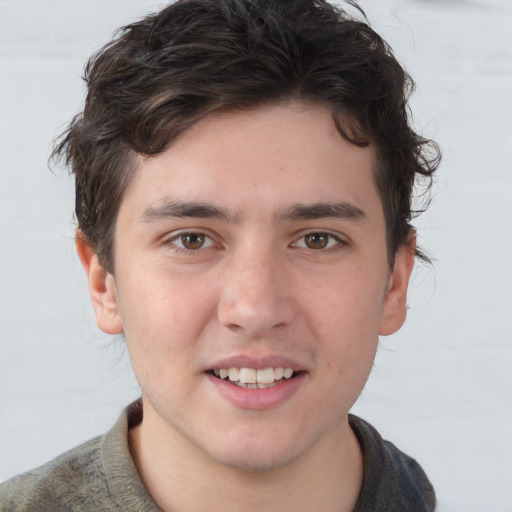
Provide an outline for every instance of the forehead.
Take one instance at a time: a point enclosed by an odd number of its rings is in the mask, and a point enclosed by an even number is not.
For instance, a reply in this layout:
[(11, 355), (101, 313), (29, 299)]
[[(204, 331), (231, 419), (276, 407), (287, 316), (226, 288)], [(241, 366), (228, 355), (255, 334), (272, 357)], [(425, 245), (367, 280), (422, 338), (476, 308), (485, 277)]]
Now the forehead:
[(130, 207), (142, 211), (165, 200), (211, 202), (240, 214), (271, 213), (275, 218), (276, 212), (294, 203), (308, 203), (349, 201), (364, 210), (381, 206), (374, 182), (375, 155), (373, 147), (361, 148), (350, 143), (340, 135), (333, 121), (331, 111), (325, 105), (290, 102), (283, 104), (269, 105), (249, 111), (213, 113), (198, 122), (185, 132), (164, 152), (154, 157), (140, 160), (133, 179), (126, 192), (123, 204), (129, 201)]

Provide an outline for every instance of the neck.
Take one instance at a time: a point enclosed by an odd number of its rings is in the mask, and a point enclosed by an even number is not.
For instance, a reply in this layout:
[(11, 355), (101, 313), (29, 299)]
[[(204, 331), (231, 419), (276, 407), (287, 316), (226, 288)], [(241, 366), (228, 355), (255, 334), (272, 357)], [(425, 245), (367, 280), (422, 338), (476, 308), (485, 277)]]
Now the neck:
[(162, 427), (151, 415), (146, 416), (146, 407), (143, 422), (129, 432), (130, 451), (142, 480), (156, 504), (165, 512), (176, 510), (222, 512), (236, 508), (237, 512), (253, 512), (261, 510), (268, 512), (283, 512), (301, 510), (321, 510), (327, 512), (349, 512), (353, 510), (362, 484), (363, 465), (359, 444), (347, 421), (326, 435), (297, 459), (283, 467), (266, 471), (248, 471), (231, 468), (217, 462), (178, 433)]

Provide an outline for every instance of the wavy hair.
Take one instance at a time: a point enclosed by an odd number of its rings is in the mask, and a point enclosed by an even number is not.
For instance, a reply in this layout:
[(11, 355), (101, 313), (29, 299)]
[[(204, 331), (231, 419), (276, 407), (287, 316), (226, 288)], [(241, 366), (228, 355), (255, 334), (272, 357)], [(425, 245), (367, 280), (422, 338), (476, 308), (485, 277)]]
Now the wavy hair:
[[(161, 11), (120, 29), (113, 40), (91, 57), (86, 66), (84, 78), (88, 91), (83, 112), (76, 116), (56, 143), (52, 157), (64, 159), (76, 179), (76, 216), (79, 232), (94, 249), (106, 270), (113, 272), (113, 242), (117, 212), (140, 156), (147, 157), (161, 153), (181, 134), (200, 119), (212, 112), (249, 109), (268, 103), (291, 99), (328, 104), (340, 135), (358, 146), (375, 145), (378, 163), (375, 172), (376, 185), (382, 201), (386, 224), (389, 262), (393, 263), (396, 252), (406, 241), (411, 229), (413, 187), (418, 178), (422, 178), (427, 191), (441, 156), (437, 144), (415, 133), (406, 103), (415, 83), (397, 61), (390, 47), (369, 25), (361, 8), (350, 2), (354, 15), (323, 0), (178, 0)], [(428, 260), (421, 252), (416, 255)]]

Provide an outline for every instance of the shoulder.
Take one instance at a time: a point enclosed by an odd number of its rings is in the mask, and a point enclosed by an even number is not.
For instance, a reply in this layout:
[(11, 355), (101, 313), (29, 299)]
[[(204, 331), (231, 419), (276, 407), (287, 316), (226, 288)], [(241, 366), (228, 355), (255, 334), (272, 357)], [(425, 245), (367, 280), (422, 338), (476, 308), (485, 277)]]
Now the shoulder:
[(136, 401), (125, 409), (113, 427), (103, 436), (95, 438), (67, 452), (48, 463), (38, 468), (13, 478), (0, 486), (0, 512), (87, 512), (99, 510), (106, 512), (123, 512), (129, 510), (156, 512), (160, 511), (147, 492), (138, 474), (130, 454), (128, 443), (128, 430), (142, 420), (142, 408), (140, 401)]
[(382, 439), (379, 433), (368, 423), (361, 419), (350, 415), (350, 424), (358, 439), (363, 453), (364, 463), (364, 470), (363, 487), (358, 501), (357, 512), (364, 512), (372, 510), (385, 510), (389, 512), (434, 512), (436, 505), (436, 501), (434, 489), (427, 476), (417, 461), (399, 450), (395, 445), (388, 441)]
[(105, 480), (101, 458), (101, 447), (102, 437), (97, 437), (63, 454), (55, 459), (40, 467), (15, 477), (0, 485), (0, 512), (46, 511), (75, 510), (84, 510), (88, 507), (94, 506), (98, 492), (104, 491)]

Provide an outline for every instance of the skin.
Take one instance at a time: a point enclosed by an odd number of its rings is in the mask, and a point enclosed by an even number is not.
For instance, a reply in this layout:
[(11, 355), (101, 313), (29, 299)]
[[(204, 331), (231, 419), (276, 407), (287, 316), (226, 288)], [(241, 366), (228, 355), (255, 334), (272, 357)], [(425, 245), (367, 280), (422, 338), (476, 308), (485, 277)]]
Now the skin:
[[(373, 147), (359, 148), (347, 142), (337, 133), (329, 110), (321, 105), (282, 103), (247, 112), (213, 113), (196, 124), (162, 154), (141, 160), (122, 202), (116, 224), (114, 252), (115, 276), (107, 273), (83, 238), (77, 235), (77, 248), (89, 280), (90, 291), (99, 327), (109, 334), (123, 333), (143, 396), (144, 416), (142, 424), (130, 432), (130, 446), (136, 466), (151, 495), (163, 510), (227, 510), (237, 503), (236, 510), (352, 510), (362, 485), (362, 456), (346, 415), (367, 381), (374, 359), (379, 336), (398, 331), (405, 318), (407, 285), (414, 261), (414, 236), (398, 252), (392, 269), (387, 258), (384, 214), (374, 181), (375, 154)], [(272, 406), (241, 406), (223, 396), (209, 370), (222, 367), (227, 358), (243, 359), (262, 368), (284, 356), (302, 374), (291, 392)]]

